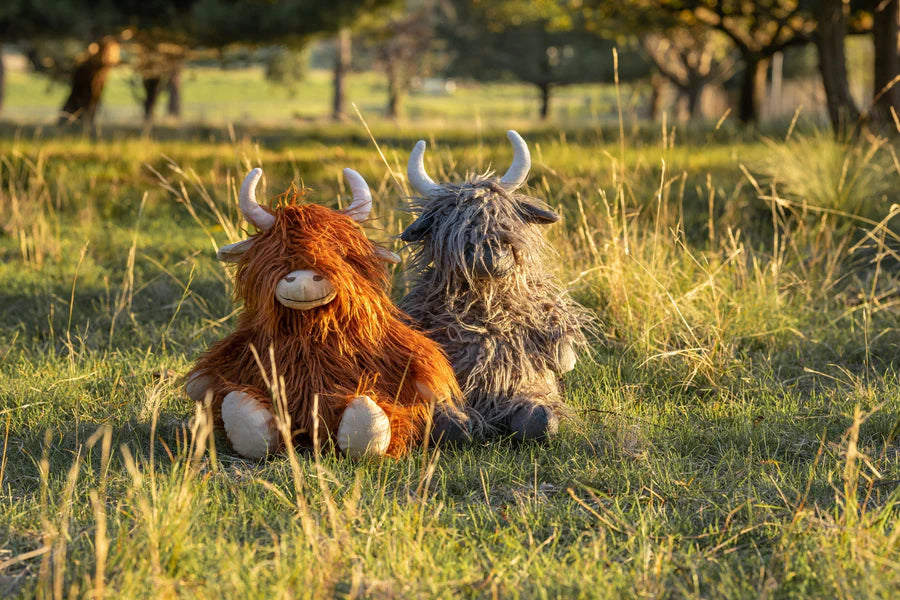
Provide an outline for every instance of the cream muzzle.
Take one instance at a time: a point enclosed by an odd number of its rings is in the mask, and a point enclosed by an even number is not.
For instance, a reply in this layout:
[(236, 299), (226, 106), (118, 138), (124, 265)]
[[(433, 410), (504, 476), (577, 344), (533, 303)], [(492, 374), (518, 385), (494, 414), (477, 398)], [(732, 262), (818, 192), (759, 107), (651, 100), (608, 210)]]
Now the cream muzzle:
[(336, 292), (331, 282), (313, 270), (299, 270), (286, 274), (277, 284), (275, 294), (278, 301), (286, 307), (299, 310), (307, 310), (328, 304), (335, 298)]

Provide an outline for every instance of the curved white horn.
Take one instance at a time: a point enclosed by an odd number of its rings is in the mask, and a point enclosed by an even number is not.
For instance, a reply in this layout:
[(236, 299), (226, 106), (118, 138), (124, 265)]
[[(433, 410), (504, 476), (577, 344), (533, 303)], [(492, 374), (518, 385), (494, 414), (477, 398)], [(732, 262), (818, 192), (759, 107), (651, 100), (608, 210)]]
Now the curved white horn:
[(426, 147), (426, 141), (420, 140), (416, 144), (410, 155), (408, 163), (407, 172), (408, 180), (416, 191), (423, 195), (427, 195), (433, 191), (440, 187), (429, 177), (425, 170), (424, 163), (424, 154)]
[(530, 170), (531, 162), (530, 152), (526, 143), (522, 137), (514, 130), (508, 130), (507, 136), (512, 144), (514, 151), (514, 158), (512, 164), (500, 180), (500, 185), (508, 191), (512, 192), (521, 186), (526, 180)]
[(359, 222), (367, 219), (370, 213), (372, 206), (372, 195), (368, 185), (362, 176), (354, 170), (346, 167), (343, 172), (345, 178), (350, 187), (353, 198), (352, 203), (342, 211), (352, 219)]
[(256, 167), (245, 177), (240, 190), (239, 199), (239, 203), (241, 211), (247, 220), (257, 226), (260, 230), (265, 231), (270, 230), (275, 221), (275, 216), (263, 209), (256, 201), (255, 189), (262, 175), (262, 169)]
[(394, 264), (398, 264), (401, 260), (399, 256), (393, 252), (384, 248), (380, 246), (376, 245), (375, 248), (375, 255), (380, 259), (386, 262)]

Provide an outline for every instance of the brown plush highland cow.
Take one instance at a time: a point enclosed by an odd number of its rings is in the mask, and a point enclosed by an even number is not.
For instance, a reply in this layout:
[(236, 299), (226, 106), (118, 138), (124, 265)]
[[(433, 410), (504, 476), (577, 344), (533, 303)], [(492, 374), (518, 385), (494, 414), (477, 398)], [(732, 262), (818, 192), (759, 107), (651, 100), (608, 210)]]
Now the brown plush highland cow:
[(293, 200), (274, 210), (263, 208), (255, 200), (255, 188), (263, 172), (256, 168), (245, 178), (240, 193), (240, 207), (246, 219), (260, 230), (253, 237), (219, 249), (218, 259), (237, 264), (235, 291), (243, 306), (236, 331), (210, 348), (198, 361), (189, 375), (185, 391), (198, 403), (209, 399), (217, 423), (223, 426), (234, 449), (247, 458), (259, 458), (278, 449), (280, 444), (267, 380), (271, 379), (273, 354), (277, 376), (283, 380), (292, 433), (297, 444), (312, 444), (314, 397), (318, 396), (319, 440), (333, 439), (341, 450), (354, 457), (366, 454), (402, 455), (422, 437), (433, 402), (451, 407), (461, 395), (448, 360), (436, 344), (408, 326), (387, 295), (388, 277), (383, 261), (396, 262), (397, 256), (368, 240), (359, 223), (367, 218), (371, 208), (371, 192), (362, 177), (352, 169), (343, 170), (355, 198), (342, 212)]

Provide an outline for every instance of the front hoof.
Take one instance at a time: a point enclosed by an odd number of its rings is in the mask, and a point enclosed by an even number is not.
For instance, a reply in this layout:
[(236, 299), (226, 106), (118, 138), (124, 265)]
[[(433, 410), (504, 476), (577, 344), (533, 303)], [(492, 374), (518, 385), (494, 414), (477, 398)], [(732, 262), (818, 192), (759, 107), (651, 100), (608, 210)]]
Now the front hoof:
[(559, 420), (550, 407), (541, 405), (524, 405), (517, 410), (511, 418), (510, 425), (514, 439), (521, 441), (542, 440), (554, 435), (558, 430)]
[(391, 437), (390, 423), (384, 411), (372, 400), (367, 396), (358, 396), (350, 401), (341, 418), (337, 433), (337, 444), (342, 451), (352, 458), (359, 458), (366, 455), (381, 455), (385, 454), (390, 443)]
[(274, 451), (278, 446), (278, 435), (274, 416), (270, 410), (250, 395), (240, 391), (231, 391), (223, 400), (221, 412), (227, 436), (234, 450), (243, 457), (251, 459), (259, 459)]
[(212, 378), (201, 372), (197, 372), (189, 376), (185, 384), (185, 391), (189, 398), (195, 402), (203, 402), (212, 383)]
[(470, 427), (470, 423), (468, 419), (462, 420), (458, 420), (444, 413), (439, 413), (434, 415), (431, 433), (431, 440), (436, 445), (450, 445), (461, 444), (470, 441), (471, 437)]
[(558, 372), (561, 374), (567, 373), (573, 370), (576, 366), (577, 358), (574, 350), (571, 344), (567, 341), (560, 343), (557, 349), (557, 356)]

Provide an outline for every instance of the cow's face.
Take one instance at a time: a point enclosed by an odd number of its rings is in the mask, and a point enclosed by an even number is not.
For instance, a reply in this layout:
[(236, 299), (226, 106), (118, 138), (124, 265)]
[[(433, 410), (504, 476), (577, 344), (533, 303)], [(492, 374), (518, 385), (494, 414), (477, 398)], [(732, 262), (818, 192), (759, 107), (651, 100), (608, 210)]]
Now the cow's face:
[(511, 275), (522, 262), (528, 259), (536, 245), (533, 225), (555, 223), (560, 217), (537, 200), (515, 193), (516, 189), (525, 181), (530, 165), (530, 158), (525, 141), (512, 130), (508, 135), (514, 146), (515, 156), (512, 166), (502, 178), (476, 178), (461, 185), (436, 185), (424, 171), (423, 157), (425, 142), (420, 140), (411, 154), (408, 169), (409, 180), (422, 195), (419, 205), (419, 217), (401, 234), (401, 239), (409, 243), (421, 243), (421, 259), (445, 273), (454, 273), (470, 281), (501, 278)]
[(338, 211), (312, 204), (286, 206), (270, 212), (256, 204), (254, 190), (262, 171), (256, 168), (246, 179), (241, 191), (241, 207), (247, 219), (258, 226), (261, 231), (249, 239), (222, 248), (218, 253), (220, 260), (238, 263), (235, 289), (249, 311), (270, 311), (279, 312), (310, 311), (338, 302), (352, 302), (355, 296), (370, 293), (383, 282), (385, 276), (381, 260), (396, 261), (397, 257), (369, 241), (357, 223), (367, 218), (371, 207), (371, 196), (365, 183), (359, 175), (349, 169), (345, 172), (354, 194), (354, 201), (346, 210)]
[(336, 293), (335, 289), (331, 282), (312, 268), (292, 271), (280, 279), (276, 286), (275, 295), (277, 301), (287, 308), (299, 310), (307, 310), (325, 305), (334, 300)]
[(428, 262), (445, 273), (453, 272), (466, 279), (477, 280), (506, 277), (514, 273), (517, 266), (529, 258), (535, 245), (533, 225), (556, 222), (558, 216), (532, 199), (509, 193), (493, 180), (481, 179), (458, 186), (446, 185), (432, 192), (425, 202), (420, 215), (401, 235), (402, 241), (421, 244), (422, 255), (428, 257)]

